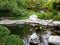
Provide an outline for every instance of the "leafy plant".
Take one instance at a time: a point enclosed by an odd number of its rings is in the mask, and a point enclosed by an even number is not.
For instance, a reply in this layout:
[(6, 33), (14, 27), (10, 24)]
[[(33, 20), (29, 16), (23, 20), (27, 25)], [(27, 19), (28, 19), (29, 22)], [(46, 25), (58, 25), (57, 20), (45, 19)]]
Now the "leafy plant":
[(60, 21), (60, 15), (57, 15), (53, 17), (53, 20), (57, 20)]
[(20, 38), (18, 38), (20, 37), (16, 35), (12, 35), (10, 34), (10, 30), (9, 29), (5, 27), (0, 25), (0, 45), (24, 45), (23, 40)]
[(18, 37), (19, 36), (14, 35), (10, 35), (9, 37), (8, 35), (5, 45), (24, 45), (23, 40)]
[(6, 1), (1, 0), (0, 3), (0, 16), (5, 17), (10, 17), (8, 16), (13, 17), (14, 17), (22, 15), (26, 15), (25, 8), (24, 10), (25, 7), (23, 5), (21, 0), (20, 1), (18, 0), (4, 0)]

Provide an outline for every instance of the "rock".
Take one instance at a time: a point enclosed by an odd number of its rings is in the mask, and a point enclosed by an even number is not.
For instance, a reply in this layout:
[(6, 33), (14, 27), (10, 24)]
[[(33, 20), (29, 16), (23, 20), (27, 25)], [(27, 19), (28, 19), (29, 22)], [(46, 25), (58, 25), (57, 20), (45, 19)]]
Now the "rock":
[(19, 20), (15, 23), (18, 24), (24, 24), (25, 22), (25, 20)]
[(48, 25), (48, 23), (44, 21), (40, 21), (39, 24), (44, 25)]
[(34, 33), (30, 36), (29, 41), (29, 42), (37, 44), (38, 42), (39, 44), (39, 40), (37, 39), (39, 39), (36, 33)]
[(43, 14), (46, 12), (43, 10), (39, 11)]
[(60, 21), (54, 21), (54, 23), (53, 21), (54, 25), (60, 25)]
[(38, 19), (37, 15), (34, 14), (30, 16), (29, 19), (32, 20), (37, 20)]
[(49, 36), (49, 40), (48, 38), (49, 43), (56, 44), (58, 44), (56, 45), (60, 44), (60, 36)]
[(48, 20), (47, 22), (49, 23), (53, 23), (53, 20)]

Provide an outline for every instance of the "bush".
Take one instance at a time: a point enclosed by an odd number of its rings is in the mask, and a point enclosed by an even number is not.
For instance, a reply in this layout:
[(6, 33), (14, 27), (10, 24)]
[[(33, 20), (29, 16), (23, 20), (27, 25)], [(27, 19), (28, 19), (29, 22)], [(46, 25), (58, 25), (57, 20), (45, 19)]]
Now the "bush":
[(52, 19), (53, 17), (52, 13), (48, 12), (47, 12), (43, 14), (41, 12), (38, 16), (39, 19)]
[(10, 31), (9, 29), (5, 27), (0, 25), (0, 45), (24, 45), (23, 40), (19, 38), (20, 37), (16, 35), (12, 35), (11, 36)]
[(6, 42), (5, 36), (8, 36), (10, 34), (10, 30), (9, 29), (5, 27), (0, 25), (0, 45), (5, 45), (5, 40)]
[(60, 15), (57, 15), (53, 17), (53, 20), (57, 20), (60, 21)]
[(30, 25), (24, 24), (26, 25), (20, 25), (23, 27), (17, 26), (12, 29), (10, 26), (11, 32), (11, 34), (19, 35), (21, 39), (22, 38), (27, 37), (30, 33), (29, 34), (30, 30), (30, 27), (31, 29)]
[(44, 19), (44, 14), (40, 13), (38, 16), (39, 19)]
[(9, 37), (8, 35), (5, 45), (24, 45), (23, 40), (18, 37), (19, 36), (14, 35), (10, 35)]
[(44, 18), (47, 19), (52, 19), (53, 17), (52, 13), (48, 12), (46, 13)]
[(57, 10), (52, 10), (52, 15), (54, 16), (58, 15)]
[(8, 16), (13, 17), (14, 17), (22, 15), (26, 15), (25, 7), (23, 5), (21, 0), (20, 1), (18, 0), (1, 0), (0, 3), (0, 16), (5, 17), (10, 17)]
[(10, 30), (9, 29), (5, 27), (0, 25), (0, 38), (5, 36), (9, 34), (10, 34)]

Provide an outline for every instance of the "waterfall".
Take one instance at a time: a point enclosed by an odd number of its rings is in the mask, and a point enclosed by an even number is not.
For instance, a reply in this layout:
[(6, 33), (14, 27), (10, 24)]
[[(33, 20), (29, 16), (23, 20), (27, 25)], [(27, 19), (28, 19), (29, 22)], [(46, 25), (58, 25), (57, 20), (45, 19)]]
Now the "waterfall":
[[(50, 45), (48, 43), (48, 39), (51, 34), (50, 30), (49, 32), (48, 30), (47, 34), (45, 34), (41, 36), (42, 38), (42, 42), (40, 42), (39, 37), (35, 32), (33, 33), (29, 36), (27, 37), (29, 38), (25, 39), (29, 41), (25, 41), (26, 45), (31, 45), (28, 43), (31, 43), (41, 45)], [(40, 37), (40, 39), (41, 39), (41, 38)]]
[(43, 45), (50, 45), (48, 43), (48, 39), (51, 34), (51, 32), (49, 31), (47, 31), (47, 34), (42, 35), (42, 41)]
[(29, 42), (38, 43), (39, 43), (39, 38), (36, 33), (34, 33), (30, 36), (29, 41)]

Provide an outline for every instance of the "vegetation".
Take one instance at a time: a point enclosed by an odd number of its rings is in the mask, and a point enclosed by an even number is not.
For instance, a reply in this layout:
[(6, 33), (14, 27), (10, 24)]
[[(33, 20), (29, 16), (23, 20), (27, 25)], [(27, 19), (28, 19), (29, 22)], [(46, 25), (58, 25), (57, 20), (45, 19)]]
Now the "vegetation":
[(19, 37), (15, 35), (11, 35), (7, 37), (7, 41), (6, 41), (5, 45), (24, 45), (23, 41), (21, 41), (23, 40), (19, 38)]
[[(59, 0), (54, 0), (53, 2), (52, 0), (0, 0), (0, 17), (14, 17), (10, 19), (16, 20), (16, 19), (27, 19), (30, 16), (30, 13), (32, 15), (33, 13), (36, 14), (37, 13), (38, 16), (40, 14), (40, 16), (39, 16), (42, 19), (43, 17), (46, 17), (44, 19), (47, 19), (48, 18), (51, 19), (51, 18), (53, 19), (52, 17), (48, 17), (48, 15), (50, 15), (50, 13), (47, 12), (51, 12), (51, 15), (54, 17), (55, 15), (58, 15), (58, 13), (57, 13), (57, 9), (56, 9), (58, 5), (57, 4), (59, 2)], [(44, 10), (47, 14), (44, 14), (45, 16), (43, 16), (41, 17), (41, 13), (40, 13), (41, 10)], [(34, 12), (35, 12), (35, 13)], [(47, 16), (47, 17), (46, 16)]]
[(53, 20), (57, 20), (60, 21), (60, 15), (57, 15), (53, 17)]
[(21, 38), (18, 37), (20, 36), (10, 34), (10, 30), (9, 29), (5, 27), (0, 25), (0, 45), (24, 45), (24, 44)]
[[(39, 19), (43, 19), (48, 20), (46, 19), (50, 20), (48, 19), (56, 20), (60, 21), (60, 14), (58, 14), (59, 10), (58, 12), (59, 9), (56, 9), (59, 7), (60, 9), (60, 3), (59, 5), (60, 1), (59, 3), (60, 0), (0, 0), (0, 17), (13, 17), (9, 19), (12, 20), (16, 20), (25, 19), (29, 18), (30, 15), (35, 14), (37, 15)], [(23, 38), (28, 36), (28, 35), (32, 33), (32, 30), (31, 32), (32, 29), (30, 31), (31, 26), (30, 28), (30, 25), (25, 25), (22, 27), (21, 28), (18, 24), (14, 29), (12, 28), (13, 29), (9, 28), (12, 30), (9, 30), (9, 29), (5, 27), (0, 25), (0, 45), (24, 45), (22, 38), (23, 40)], [(42, 11), (44, 12), (41, 12)], [(30, 32), (30, 33), (29, 34), (29, 32)]]
[[(21, 25), (21, 26), (18, 25), (12, 28), (10, 27), (7, 28), (11, 29), (11, 34), (19, 35), (20, 38), (22, 38), (26, 37), (31, 33), (30, 28), (31, 30), (31, 26), (26, 24), (25, 25)], [(29, 34), (29, 32), (30, 32), (30, 33)]]
[(12, 17), (13, 16), (14, 17), (22, 15), (26, 15), (26, 13), (21, 0), (0, 0), (0, 16), (6, 17), (6, 16), (10, 17), (8, 16)]

